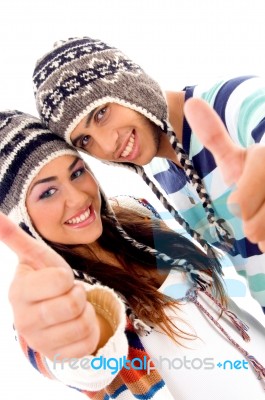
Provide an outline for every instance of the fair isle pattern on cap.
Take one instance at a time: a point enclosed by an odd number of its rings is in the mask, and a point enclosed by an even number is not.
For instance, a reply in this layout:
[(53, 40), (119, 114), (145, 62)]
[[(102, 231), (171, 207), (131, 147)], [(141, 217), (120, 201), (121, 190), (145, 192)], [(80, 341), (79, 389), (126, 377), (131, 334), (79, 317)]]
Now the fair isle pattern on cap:
[(35, 229), (31, 221), (26, 208), (26, 197), (27, 191), (33, 179), (37, 175), (41, 168), (52, 160), (63, 155), (70, 155), (79, 156), (76, 150), (72, 148), (62, 139), (48, 130), (42, 125), (40, 120), (30, 115), (17, 111), (0, 112), (0, 210), (35, 238), (42, 241), (42, 239)]
[(44, 123), (53, 131), (63, 136), (70, 143), (70, 133), (86, 114), (97, 107), (108, 102), (115, 102), (140, 112), (164, 130), (167, 117), (167, 108), (164, 96), (159, 85), (152, 79), (136, 64), (118, 50), (100, 41), (85, 37), (80, 39), (74, 38), (61, 43), (51, 52), (38, 61), (33, 75), (34, 89), (36, 97), (37, 108)]
[[(216, 233), (225, 249), (229, 251), (233, 248), (234, 239), (227, 228), (224, 220), (217, 220), (210, 197), (206, 191), (201, 179), (170, 126), (168, 119), (168, 112), (165, 98), (158, 83), (151, 78), (136, 64), (118, 50), (99, 40), (95, 40), (88, 37), (82, 37), (59, 42), (56, 47), (37, 62), (34, 72), (33, 77), (37, 108), (44, 123), (52, 130), (63, 136), (67, 142), (71, 143), (70, 134), (79, 122), (91, 111), (101, 105), (112, 102), (128, 107), (142, 114), (159, 127), (166, 133), (175, 152), (188, 178), (193, 184), (203, 206), (210, 225), (215, 228)], [(120, 164), (138, 173), (172, 215), (187, 231), (196, 240), (205, 248), (212, 258), (213, 252), (210, 245), (206, 243), (199, 233), (192, 229), (189, 225), (170, 204), (162, 193), (148, 177), (142, 168), (129, 163)]]

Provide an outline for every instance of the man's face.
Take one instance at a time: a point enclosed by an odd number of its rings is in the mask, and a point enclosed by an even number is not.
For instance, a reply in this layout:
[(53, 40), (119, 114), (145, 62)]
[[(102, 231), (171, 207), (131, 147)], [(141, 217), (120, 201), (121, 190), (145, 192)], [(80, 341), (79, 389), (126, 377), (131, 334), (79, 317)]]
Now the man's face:
[(141, 114), (127, 107), (114, 103), (108, 103), (98, 107), (81, 120), (71, 134), (71, 142), (78, 148), (84, 149), (88, 154), (99, 159), (116, 162), (129, 162), (138, 165), (147, 165), (156, 155), (159, 147), (160, 129), (147, 118)]

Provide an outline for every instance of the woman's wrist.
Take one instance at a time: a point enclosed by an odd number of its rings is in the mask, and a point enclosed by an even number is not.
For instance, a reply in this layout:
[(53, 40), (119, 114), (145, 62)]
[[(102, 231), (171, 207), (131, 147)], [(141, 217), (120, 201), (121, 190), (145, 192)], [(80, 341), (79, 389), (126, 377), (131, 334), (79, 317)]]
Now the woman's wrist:
[(97, 319), (99, 325), (100, 331), (100, 337), (97, 348), (93, 355), (95, 355), (99, 349), (103, 348), (107, 343), (113, 336), (118, 331), (124, 332), (125, 328), (126, 320), (125, 305), (115, 292), (111, 289), (105, 286), (97, 285), (92, 285), (87, 291), (87, 299), (93, 306), (95, 310)]

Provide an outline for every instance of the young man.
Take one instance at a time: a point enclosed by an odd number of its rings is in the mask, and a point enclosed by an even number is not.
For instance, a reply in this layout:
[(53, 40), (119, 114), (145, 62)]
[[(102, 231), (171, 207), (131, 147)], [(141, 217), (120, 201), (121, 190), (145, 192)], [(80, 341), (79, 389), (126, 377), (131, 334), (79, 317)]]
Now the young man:
[(159, 85), (131, 60), (118, 50), (98, 40), (81, 38), (58, 43), (56, 47), (37, 62), (33, 77), (38, 111), (44, 123), (68, 141), (93, 156), (112, 163), (119, 163), (139, 173), (176, 220), (196, 239), (204, 246), (208, 241), (226, 251), (239, 273), (247, 278), (252, 294), (265, 309), (265, 256), (260, 252), (265, 250), (265, 227), (262, 222), (265, 216), (264, 159), (263, 133), (265, 128), (265, 82), (260, 78), (248, 76), (218, 82), (208, 87), (186, 87), (183, 91), (163, 93)]

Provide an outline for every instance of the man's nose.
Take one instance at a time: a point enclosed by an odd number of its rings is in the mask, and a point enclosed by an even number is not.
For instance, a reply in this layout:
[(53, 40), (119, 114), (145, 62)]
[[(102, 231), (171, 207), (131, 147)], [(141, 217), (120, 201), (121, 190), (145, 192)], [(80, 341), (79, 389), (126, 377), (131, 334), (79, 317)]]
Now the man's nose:
[(118, 133), (114, 130), (102, 131), (99, 135), (98, 133), (97, 137), (94, 140), (96, 141), (97, 145), (101, 152), (105, 154), (114, 154), (112, 153), (116, 150), (116, 146), (118, 135)]

